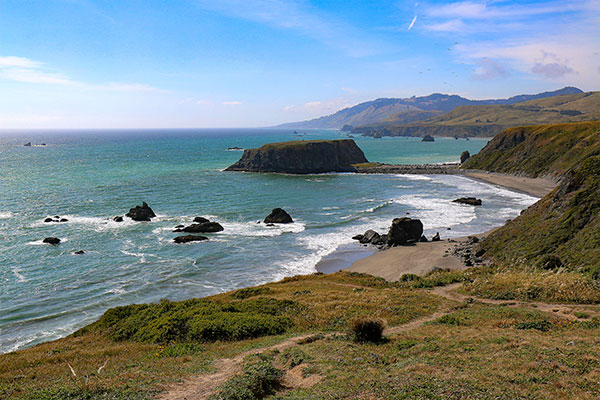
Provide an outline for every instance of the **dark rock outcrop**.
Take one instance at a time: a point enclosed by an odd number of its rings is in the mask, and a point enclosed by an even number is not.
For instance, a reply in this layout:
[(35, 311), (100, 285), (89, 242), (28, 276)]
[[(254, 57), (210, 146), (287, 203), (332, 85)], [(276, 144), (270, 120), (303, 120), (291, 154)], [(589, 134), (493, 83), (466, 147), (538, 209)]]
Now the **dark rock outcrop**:
[(423, 233), (423, 225), (421, 221), (417, 219), (413, 219), (406, 217), (394, 219), (387, 235), (387, 243), (389, 247), (393, 246), (402, 245), (419, 241)]
[(205, 223), (210, 221), (206, 218), (202, 217), (195, 217), (193, 220), (193, 222), (198, 223)]
[(173, 239), (175, 243), (181, 244), (184, 243), (192, 242), (197, 241), (203, 241), (208, 240), (208, 238), (203, 236), (189, 235), (185, 235), (183, 236), (178, 236)]
[(469, 151), (463, 151), (460, 156), (460, 162), (461, 164), (467, 161), (471, 156)]
[(349, 139), (329, 140), (295, 141), (267, 144), (257, 149), (251, 149), (245, 150), (240, 160), (225, 170), (228, 171), (273, 172), (296, 174), (304, 174), (334, 172), (355, 172), (354, 164), (365, 163), (369, 162), (362, 151), (353, 140)]
[(208, 222), (200, 223), (196, 223), (183, 228), (178, 228), (173, 231), (174, 232), (199, 233), (213, 233), (223, 231), (224, 229), (218, 222), (212, 222)]
[(45, 223), (61, 223), (68, 222), (68, 219), (64, 218), (62, 218), (59, 216), (55, 216), (53, 217), (49, 217), (44, 220)]
[(123, 217), (121, 216), (115, 216), (113, 219), (114, 222), (123, 222)]
[(51, 244), (52, 245), (56, 245), (60, 244), (61, 240), (59, 238), (53, 237), (48, 237), (44, 239), (43, 238), (43, 243)]
[(428, 240), (426, 236), (424, 235), (422, 235), (419, 241), (422, 242), (428, 242)]
[(429, 135), (425, 135), (422, 140), (422, 142), (434, 142), (435, 140), (433, 136)]
[(431, 240), (432, 242), (441, 241), (439, 232), (436, 232), (436, 235), (433, 236)]
[(270, 224), (275, 223), (293, 223), (293, 220), (289, 214), (284, 210), (280, 208), (276, 208), (272, 210), (272, 212), (264, 219), (264, 223)]
[(454, 200), (453, 201), (453, 202), (461, 204), (471, 205), (474, 206), (478, 206), (482, 205), (482, 200), (474, 197), (463, 197), (465, 198), (461, 198)]
[(30, 142), (28, 142), (23, 145), (23, 146), (27, 147), (31, 147), (32, 145), (32, 143)]
[(73, 254), (76, 255), (81, 255), (85, 254), (85, 251), (81, 250), (77, 250), (79, 251), (74, 251)]
[(129, 212), (124, 215), (136, 221), (149, 221), (156, 216), (152, 209), (148, 205), (146, 202), (142, 202), (142, 206), (136, 206), (135, 208), (131, 208)]
[(354, 240), (358, 240), (362, 244), (371, 244), (380, 247), (386, 246), (387, 236), (385, 235), (381, 235), (373, 230), (367, 230), (364, 234), (360, 234), (353, 237)]

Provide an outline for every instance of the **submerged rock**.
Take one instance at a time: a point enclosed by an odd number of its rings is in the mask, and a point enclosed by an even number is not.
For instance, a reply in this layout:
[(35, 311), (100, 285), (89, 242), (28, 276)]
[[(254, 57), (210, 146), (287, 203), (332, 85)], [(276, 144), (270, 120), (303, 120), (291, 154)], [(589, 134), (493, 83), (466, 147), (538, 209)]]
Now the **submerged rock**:
[(271, 223), (293, 223), (293, 219), (291, 217), (286, 211), (280, 208), (276, 208), (272, 210), (272, 211), (264, 220), (264, 222), (268, 224)]
[(417, 219), (413, 219), (406, 217), (394, 219), (387, 235), (387, 244), (390, 246), (402, 245), (419, 241), (423, 233), (423, 225), (421, 221)]
[(85, 251), (81, 250), (79, 250), (72, 253), (76, 255), (81, 255), (85, 254)]
[(453, 202), (461, 204), (471, 205), (474, 206), (478, 206), (482, 205), (482, 200), (474, 197), (465, 197), (454, 200), (453, 201)]
[(123, 217), (121, 216), (115, 216), (113, 219), (114, 222), (123, 222)]
[(152, 209), (148, 205), (146, 202), (142, 202), (142, 206), (136, 206), (135, 208), (131, 208), (129, 212), (124, 215), (136, 221), (149, 221), (156, 216)]
[(240, 160), (225, 170), (228, 171), (273, 172), (297, 174), (304, 174), (334, 172), (355, 172), (356, 170), (353, 164), (367, 163), (368, 161), (361, 150), (352, 139), (343, 139), (341, 140), (323, 140), (295, 141), (267, 144), (257, 149), (249, 149), (245, 150)]
[(215, 222), (210, 222), (193, 224), (189, 226), (182, 228), (175, 229), (174, 232), (198, 233), (213, 233), (223, 231), (224, 229), (219, 223)]
[(173, 239), (175, 243), (182, 244), (180, 243), (185, 243), (197, 241), (203, 241), (208, 240), (208, 238), (204, 236), (190, 235), (185, 235), (183, 236), (178, 236)]
[(59, 238), (53, 237), (48, 237), (44, 239), (43, 238), (43, 243), (51, 244), (52, 245), (56, 245), (60, 244), (61, 240)]

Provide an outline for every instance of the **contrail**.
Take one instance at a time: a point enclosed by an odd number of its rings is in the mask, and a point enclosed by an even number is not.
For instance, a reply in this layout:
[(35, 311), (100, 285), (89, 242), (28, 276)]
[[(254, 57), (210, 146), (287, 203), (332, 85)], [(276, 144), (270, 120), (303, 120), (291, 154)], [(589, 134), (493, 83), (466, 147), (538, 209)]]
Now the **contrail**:
[(409, 32), (412, 29), (417, 19), (417, 15), (415, 15), (411, 23), (408, 28)]

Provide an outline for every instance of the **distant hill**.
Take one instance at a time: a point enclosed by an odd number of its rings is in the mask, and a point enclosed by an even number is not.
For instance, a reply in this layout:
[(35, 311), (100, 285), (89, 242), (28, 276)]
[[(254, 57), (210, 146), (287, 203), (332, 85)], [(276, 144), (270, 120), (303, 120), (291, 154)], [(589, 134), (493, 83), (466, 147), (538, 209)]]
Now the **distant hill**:
[(372, 125), (383, 126), (412, 123), (429, 119), (451, 111), (460, 106), (489, 105), (503, 105), (551, 97), (559, 95), (578, 94), (583, 93), (580, 89), (573, 87), (566, 87), (560, 90), (530, 95), (520, 95), (505, 99), (479, 100), (472, 100), (459, 96), (436, 93), (428, 96), (405, 98), (381, 98), (341, 110), (333, 114), (308, 121), (281, 124), (277, 127), (300, 129), (320, 128), (339, 129), (345, 125), (360, 126)]
[(414, 123), (376, 125), (354, 128), (353, 132), (373, 136), (425, 136), (423, 135), (464, 137), (471, 136), (483, 136), (492, 137), (504, 129), (515, 126), (600, 120), (600, 92), (584, 92), (576, 94), (555, 96), (512, 104), (478, 105), (460, 106), (445, 114)]

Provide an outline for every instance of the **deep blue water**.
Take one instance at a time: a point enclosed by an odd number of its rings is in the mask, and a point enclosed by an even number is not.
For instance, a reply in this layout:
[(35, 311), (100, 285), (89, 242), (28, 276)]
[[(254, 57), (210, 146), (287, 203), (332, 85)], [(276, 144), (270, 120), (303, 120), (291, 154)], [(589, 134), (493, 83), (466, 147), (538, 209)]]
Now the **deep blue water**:
[[(300, 176), (223, 172), (224, 168), (238, 160), (242, 152), (226, 150), (230, 147), (254, 148), (268, 142), (298, 139), (291, 130), (211, 130), (1, 132), (0, 136), (0, 353), (66, 335), (99, 317), (108, 307), (167, 298), (175, 300), (202, 296), (282, 278), (286, 276), (314, 272), (316, 263), (339, 248), (360, 250), (350, 237), (372, 227), (384, 231), (394, 217), (410, 214), (423, 220), (427, 236), (439, 231), (446, 237), (481, 232), (501, 224), (537, 199), (457, 176), (419, 176), (335, 174)], [(475, 153), (485, 145), (486, 139), (437, 139), (433, 144), (410, 138), (358, 138), (354, 138), (370, 161), (396, 163), (455, 162), (463, 149)], [(174, 245), (172, 229), (177, 224), (189, 224), (196, 215), (220, 222), (226, 230), (211, 236), (208, 242)], [(150, 223), (113, 222), (111, 218), (124, 212), (145, 200), (159, 216)], [(285, 208), (296, 221), (293, 225), (272, 227), (258, 224), (275, 206)], [(455, 197), (474, 194), (484, 200), (484, 206), (476, 208), (451, 203)], [(310, 139), (346, 137), (335, 131), (311, 131), (301, 138)], [(66, 224), (47, 224), (42, 220), (57, 214), (69, 220)], [(55, 247), (40, 242), (45, 236), (58, 236), (64, 242)], [(26, 141), (47, 146), (23, 147)], [(85, 250), (85, 255), (73, 255), (75, 250)]]

